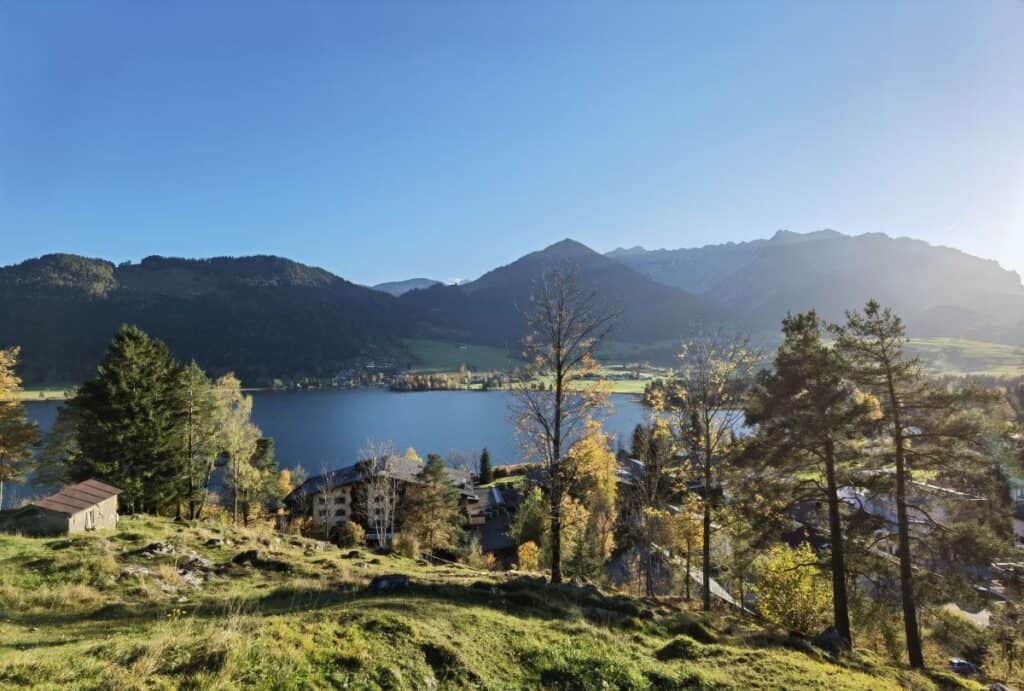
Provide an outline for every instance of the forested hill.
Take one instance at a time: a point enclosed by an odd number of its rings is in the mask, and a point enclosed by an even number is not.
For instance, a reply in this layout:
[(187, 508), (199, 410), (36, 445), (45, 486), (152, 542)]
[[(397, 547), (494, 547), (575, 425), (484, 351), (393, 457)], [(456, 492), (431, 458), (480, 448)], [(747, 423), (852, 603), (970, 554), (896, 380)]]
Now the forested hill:
[(1024, 345), (1024, 287), (1018, 274), (1002, 269), (997, 262), (972, 256), (961, 251), (907, 238), (893, 238), (879, 233), (851, 236), (827, 230), (804, 235), (780, 230), (771, 239), (674, 250), (618, 249), (606, 255), (661, 283), (691, 291), (718, 306), (752, 331), (775, 329), (786, 313), (816, 307), (827, 319), (840, 320), (845, 310), (863, 303), (870, 296), (898, 310), (915, 336), (951, 336)]
[(600, 354), (605, 359), (671, 361), (680, 341), (700, 327), (720, 327), (762, 340), (776, 334), (784, 314), (814, 307), (832, 321), (872, 297), (898, 310), (914, 336), (944, 336), (1024, 345), (1024, 289), (1017, 274), (1001, 269), (997, 263), (919, 241), (876, 235), (850, 236), (824, 231), (807, 235), (782, 232), (767, 240), (686, 250), (618, 250), (604, 256), (573, 240), (564, 240), (460, 285), (435, 285), (394, 295), (352, 283), (325, 270), (270, 256), (200, 259), (149, 257), (138, 263), (121, 264), (64, 254), (49, 255), (0, 269), (0, 346), (22, 345), (21, 373), (27, 384), (71, 384), (89, 377), (118, 325), (131, 322), (168, 343), (178, 359), (194, 358), (213, 375), (232, 369), (249, 385), (264, 384), (277, 377), (328, 376), (372, 360), (414, 364), (404, 339), (421, 338), (501, 346), (517, 353), (532, 285), (546, 269), (575, 267), (583, 284), (622, 314)]
[(661, 284), (572, 240), (567, 239), (527, 255), (508, 265), (492, 270), (474, 281), (455, 286), (436, 286), (403, 294), (399, 300), (413, 312), (424, 316), (424, 320), (440, 337), (445, 334), (494, 345), (512, 345), (523, 333), (524, 311), (529, 307), (531, 287), (543, 273), (561, 267), (572, 267), (577, 270), (580, 283), (586, 289), (596, 291), (600, 299), (620, 314), (610, 338), (614, 341), (645, 346), (660, 342), (671, 343), (674, 350), (679, 341), (700, 325), (719, 321), (721, 316), (709, 309), (703, 300), (682, 290)]
[(22, 345), (21, 373), (26, 382), (74, 383), (90, 376), (118, 325), (131, 322), (167, 342), (180, 359), (195, 358), (211, 372), (233, 370), (247, 382), (260, 383), (276, 376), (329, 375), (359, 359), (389, 357), (402, 352), (399, 337), (412, 321), (392, 296), (345, 281), (331, 273), (281, 258), (265, 256), (196, 260), (150, 257), (137, 264), (115, 265), (107, 261), (57, 253), (0, 269), (0, 343)]

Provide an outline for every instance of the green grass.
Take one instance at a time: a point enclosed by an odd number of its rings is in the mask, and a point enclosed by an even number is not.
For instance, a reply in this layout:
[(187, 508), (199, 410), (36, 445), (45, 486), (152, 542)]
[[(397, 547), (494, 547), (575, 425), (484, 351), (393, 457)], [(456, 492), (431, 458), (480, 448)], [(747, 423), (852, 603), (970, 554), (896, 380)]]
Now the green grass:
[(978, 375), (1002, 377), (1015, 377), (1024, 375), (1024, 348), (1009, 345), (950, 338), (910, 339), (909, 350), (913, 353), (919, 355), (929, 370), (938, 374), (967, 375)]
[[(44, 540), (0, 535), (0, 688), (87, 689), (147, 688), (404, 689), (669, 689), (676, 688), (769, 689), (866, 689), (937, 688), (933, 680), (861, 654), (838, 665), (812, 649), (722, 614), (708, 621), (673, 601), (650, 603), (612, 594), (596, 595), (515, 580), (512, 574), (473, 571), (459, 566), (433, 567), (410, 559), (365, 553), (349, 560), (345, 551), (299, 538), (205, 524), (189, 526), (160, 518), (124, 518), (118, 532)], [(230, 557), (247, 548), (292, 565), (290, 575), (229, 565)], [(186, 584), (178, 573), (193, 553), (212, 561), (219, 568), (199, 588)], [(372, 595), (364, 588), (373, 575), (407, 573), (414, 585), (402, 593)], [(147, 559), (132, 552), (156, 540), (173, 544), (175, 553)], [(686, 637), (701, 627), (712, 631), (703, 644)], [(207, 548), (209, 538), (226, 539), (231, 543)]]
[(526, 479), (526, 475), (509, 475), (511, 476), (496, 478), (492, 482), (477, 486), (480, 488), (489, 488), (501, 486), (514, 486), (523, 483)]
[(421, 339), (406, 340), (407, 347), (417, 362), (414, 372), (455, 372), (464, 364), (471, 369), (478, 371), (508, 371), (516, 366), (515, 360), (503, 349), (497, 347)]
[(66, 400), (69, 390), (65, 389), (39, 388), (41, 389), (26, 389), (19, 392), (19, 398), (24, 401), (47, 400)]

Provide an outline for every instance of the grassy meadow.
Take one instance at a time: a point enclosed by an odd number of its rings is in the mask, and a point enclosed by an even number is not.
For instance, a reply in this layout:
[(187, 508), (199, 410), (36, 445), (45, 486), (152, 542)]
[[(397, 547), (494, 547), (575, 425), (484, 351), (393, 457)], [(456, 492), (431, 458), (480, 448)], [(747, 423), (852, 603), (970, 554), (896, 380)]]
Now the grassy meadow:
[(1016, 346), (953, 338), (915, 338), (910, 341), (908, 350), (922, 358), (930, 372), (938, 374), (948, 374), (957, 376), (970, 375), (1002, 377), (1013, 377), (1024, 376), (1024, 348)]
[[(820, 689), (981, 688), (943, 673), (927, 676), (906, 671), (877, 654), (859, 653), (838, 663), (806, 644), (721, 614), (705, 619), (677, 600), (648, 601), (572, 587), (550, 587), (517, 573), (475, 571), (459, 565), (431, 566), (417, 560), (341, 549), (303, 538), (213, 524), (190, 525), (151, 517), (126, 517), (115, 532), (52, 539), (0, 536), (0, 688), (85, 689), (187, 688), (520, 689)], [(376, 594), (366, 589), (373, 576), (404, 573), (412, 582), (407, 589)], [(232, 556), (254, 548), (265, 562), (243, 566), (232, 564)], [(284, 564), (285, 573), (267, 567)]]
[(475, 371), (507, 371), (516, 368), (516, 362), (506, 350), (497, 347), (422, 339), (406, 340), (407, 347), (418, 363), (412, 370), (418, 373), (438, 373), (458, 371), (463, 364)]

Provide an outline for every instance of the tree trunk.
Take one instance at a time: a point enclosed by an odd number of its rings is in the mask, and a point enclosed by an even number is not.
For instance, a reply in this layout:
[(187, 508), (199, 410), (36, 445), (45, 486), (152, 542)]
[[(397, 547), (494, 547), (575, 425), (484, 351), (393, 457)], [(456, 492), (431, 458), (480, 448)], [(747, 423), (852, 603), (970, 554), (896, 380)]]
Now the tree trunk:
[(704, 470), (704, 495), (703, 532), (703, 551), (702, 585), (703, 611), (711, 611), (711, 592), (710, 579), (712, 518), (712, 486), (711, 455), (710, 442), (707, 438), (709, 428), (706, 424), (704, 433), (706, 438), (705, 447)]
[[(555, 376), (554, 429), (552, 440), (551, 504), (552, 513), (551, 518), (551, 583), (557, 584), (562, 582), (561, 556), (561, 501), (562, 497), (561, 434), (563, 391), (563, 378), (564, 374), (560, 353), (557, 360)], [(561, 351), (561, 346), (559, 342), (556, 347)]]
[(560, 513), (561, 495), (561, 491), (558, 482), (552, 482), (551, 496), (551, 583), (562, 583), (561, 556), (561, 517)]
[(4, 483), (1, 479), (0, 482), (0, 510), (4, 509), (3, 508), (4, 490)]
[(833, 598), (834, 626), (848, 648), (852, 648), (852, 638), (849, 614), (848, 597), (846, 584), (845, 545), (843, 540), (840, 507), (835, 470), (835, 448), (833, 439), (827, 439), (825, 447), (825, 457), (828, 499), (831, 553), (831, 567)]
[(896, 495), (898, 530), (898, 553), (901, 588), (901, 596), (904, 619), (906, 643), (910, 667), (917, 669), (924, 669), (924, 662), (913, 587), (913, 567), (911, 557), (909, 523), (906, 501), (906, 489), (909, 473), (906, 464), (901, 413), (891, 374), (887, 381), (893, 417), (896, 470)]
[(685, 589), (685, 596), (688, 603), (691, 599), (691, 543), (689, 537), (686, 542), (686, 566)]

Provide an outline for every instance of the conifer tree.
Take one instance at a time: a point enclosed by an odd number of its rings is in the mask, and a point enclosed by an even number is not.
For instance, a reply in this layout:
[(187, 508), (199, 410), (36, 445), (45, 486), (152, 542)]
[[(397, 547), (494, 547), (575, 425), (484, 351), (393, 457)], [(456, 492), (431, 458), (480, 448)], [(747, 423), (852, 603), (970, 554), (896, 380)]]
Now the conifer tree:
[(416, 539), (421, 547), (427, 551), (454, 550), (461, 541), (462, 533), (458, 492), (451, 483), (442, 458), (436, 454), (429, 454), (419, 478), (420, 482), (411, 486), (407, 492), (403, 509), (402, 532)]
[(478, 481), (480, 485), (488, 484), (494, 480), (494, 475), (489, 453), (488, 449), (484, 448), (481, 454), (479, 464), (479, 476)]
[(776, 353), (773, 370), (763, 372), (746, 408), (747, 423), (758, 427), (758, 434), (746, 450), (754, 481), (762, 489), (782, 498), (787, 511), (801, 503), (822, 502), (827, 508), (828, 517), (834, 627), (848, 646), (852, 643), (847, 587), (846, 549), (841, 488), (850, 484), (851, 472), (860, 456), (860, 446), (850, 440), (861, 438), (881, 413), (876, 399), (860, 392), (845, 379), (844, 367), (837, 354), (822, 341), (824, 326), (816, 313), (812, 312), (786, 317), (783, 323), (784, 341)]
[(926, 379), (918, 359), (905, 357), (906, 331), (900, 317), (871, 300), (863, 310), (847, 313), (847, 324), (830, 328), (836, 342), (835, 349), (845, 363), (848, 376), (863, 389), (874, 394), (882, 406), (884, 429), (878, 448), (883, 477), (889, 477), (897, 515), (897, 555), (899, 563), (900, 589), (907, 649), (911, 667), (924, 668), (924, 661), (919, 628), (917, 595), (915, 591), (913, 542), (922, 536), (911, 534), (911, 523), (919, 532), (934, 522), (927, 509), (913, 499), (915, 472), (930, 472), (933, 481), (955, 489), (972, 490), (971, 484), (991, 470), (982, 444), (980, 420), (968, 408), (987, 403), (990, 397), (971, 387), (944, 386)]
[(150, 337), (136, 326), (121, 326), (110, 344), (94, 378), (82, 385), (70, 403), (77, 421), (77, 439), (80, 452), (71, 469), (72, 479), (83, 480), (93, 477), (110, 483), (122, 489), (122, 506), (128, 511), (166, 511), (176, 505), (180, 494), (177, 489), (185, 438), (182, 430), (180, 368), (164, 343)]

